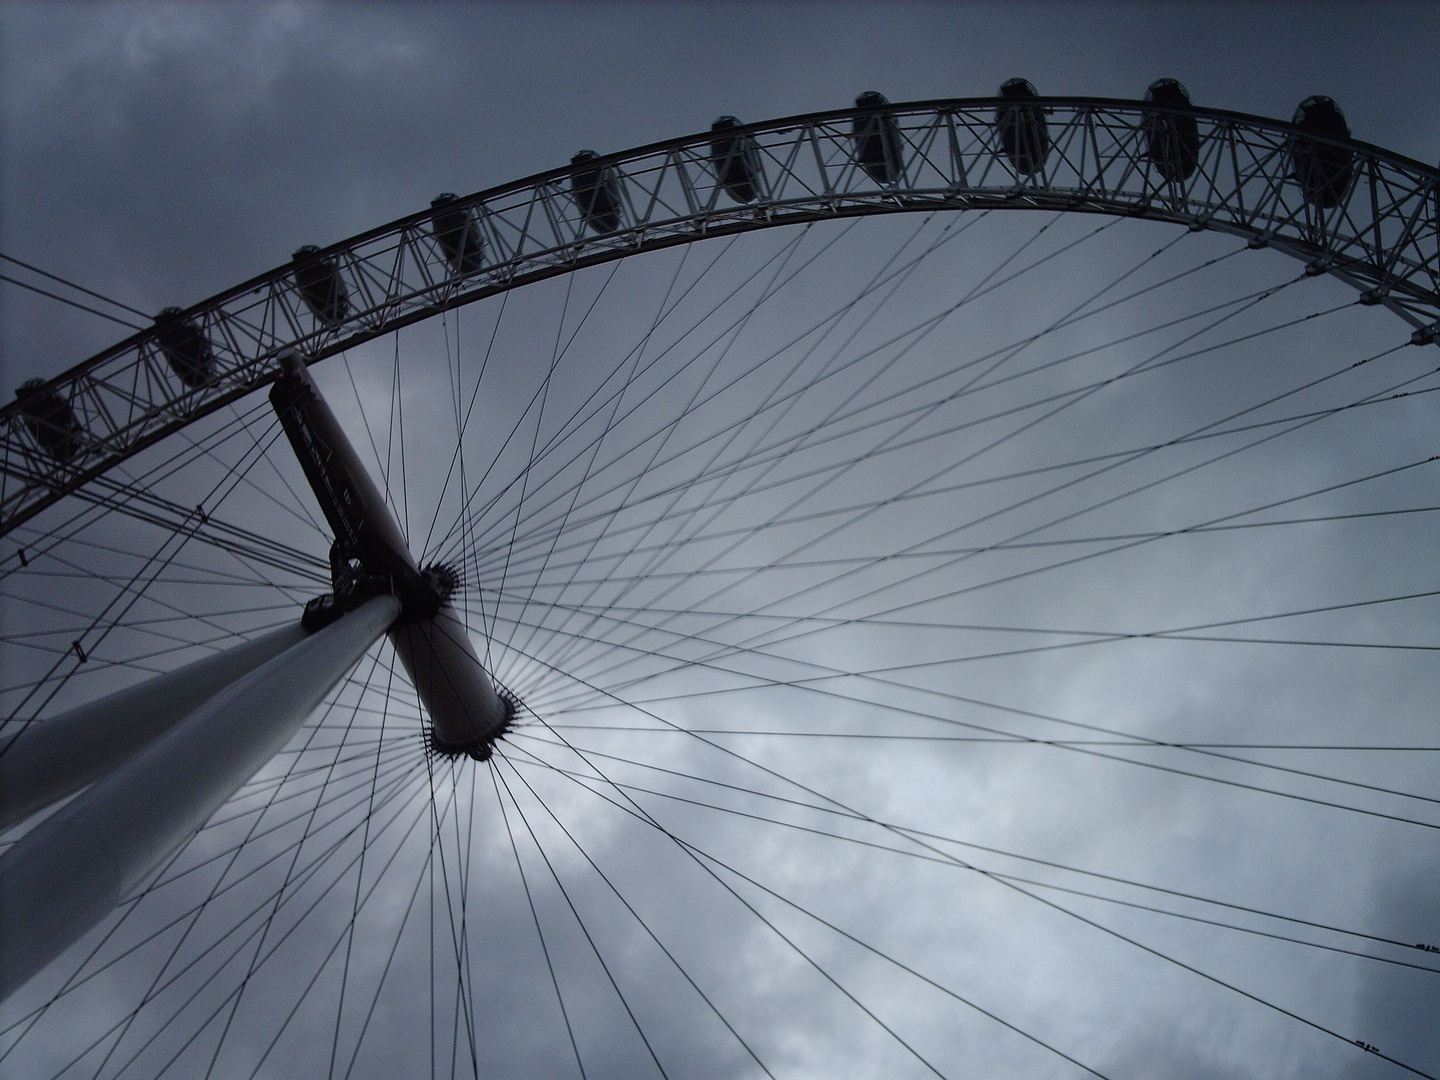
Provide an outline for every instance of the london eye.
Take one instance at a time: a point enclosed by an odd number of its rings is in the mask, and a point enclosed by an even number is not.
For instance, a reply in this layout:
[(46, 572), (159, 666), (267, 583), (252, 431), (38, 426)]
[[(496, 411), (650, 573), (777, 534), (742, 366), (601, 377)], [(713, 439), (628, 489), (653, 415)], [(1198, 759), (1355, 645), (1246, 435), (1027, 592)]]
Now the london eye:
[[(1369, 924), (1319, 892), (1302, 831), (1345, 850), (1427, 843), (1440, 825), (1423, 693), (1434, 644), (1435, 417), (1440, 334), (1440, 170), (1354, 138), (1338, 105), (1317, 95), (1281, 121), (1197, 105), (1169, 78), (1136, 100), (1044, 96), (1017, 78), (989, 97), (901, 103), (869, 90), (844, 109), (759, 121), (722, 115), (709, 130), (621, 152), (582, 151), (548, 171), (472, 194), (442, 193), (404, 218), (326, 246), (305, 245), (269, 272), (155, 320), (82, 364), (22, 386), (0, 412), (0, 569), (4, 585), (0, 1068), (16, 1076), (458, 1076), (1137, 1075), (1111, 1060), (1109, 1034), (1126, 1025), (1212, 1023), (1284, 1046), (1291, 1059), (1433, 1077), (1440, 1065), (1378, 1042), (1330, 989), (1337, 970), (1404, 987), (1440, 976), (1440, 939)], [(1178, 986), (1205, 1004), (1194, 1017), (1174, 1008)]]

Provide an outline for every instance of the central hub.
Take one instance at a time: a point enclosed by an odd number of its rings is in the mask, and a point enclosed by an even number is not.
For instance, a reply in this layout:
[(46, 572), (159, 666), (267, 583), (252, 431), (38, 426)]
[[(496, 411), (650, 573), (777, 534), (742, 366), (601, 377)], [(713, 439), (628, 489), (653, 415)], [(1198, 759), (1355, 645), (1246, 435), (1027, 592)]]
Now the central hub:
[(419, 569), (391, 512), (310, 375), (303, 359), (293, 352), (280, 357), (281, 372), (270, 392), (270, 400), (334, 536), (330, 557), (333, 593), (309, 601), (301, 623), (312, 630), (331, 622), (373, 595), (392, 594), (401, 601), (401, 615), (387, 633), (431, 719), (430, 744), (439, 752), (488, 759), (495, 741), (507, 730), (515, 712), (514, 702), (497, 694), (474, 649), (466, 629), (449, 604), (461, 583), (453, 569), (439, 565)]

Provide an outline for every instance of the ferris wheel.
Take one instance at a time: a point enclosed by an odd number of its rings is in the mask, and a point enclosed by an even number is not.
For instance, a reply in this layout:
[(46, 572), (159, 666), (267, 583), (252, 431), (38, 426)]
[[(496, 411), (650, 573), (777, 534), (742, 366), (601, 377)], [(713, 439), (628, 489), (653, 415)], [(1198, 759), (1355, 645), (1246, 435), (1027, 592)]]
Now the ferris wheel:
[(1158, 80), (1141, 101), (1045, 97), (1018, 78), (992, 98), (896, 104), (868, 91), (849, 109), (752, 124), (722, 116), (708, 132), (570, 164), (431, 208), (327, 247), (304, 246), (277, 269), (182, 310), (51, 380), (27, 383), (0, 413), (4, 729), (0, 739), (0, 1072), (32, 1077), (503, 1076), (1135, 1076), (1135, 1034), (1165, 1024), (1172, 1044), (1215, 1046), (1210, 1066), (1268, 1070), (1238, 1055), (1257, 1042), (1319, 1074), (1440, 1076), (1440, 1060), (1382, 1040), (1351, 990), (1440, 978), (1440, 932), (1368, 924), (1340, 870), (1315, 855), (1427, 850), (1440, 826), (1426, 704), (1436, 639), (1434, 399), (1440, 331), (1440, 171), (1353, 139), (1334, 101), (1308, 98), (1289, 123), (1194, 106), (1175, 80)]

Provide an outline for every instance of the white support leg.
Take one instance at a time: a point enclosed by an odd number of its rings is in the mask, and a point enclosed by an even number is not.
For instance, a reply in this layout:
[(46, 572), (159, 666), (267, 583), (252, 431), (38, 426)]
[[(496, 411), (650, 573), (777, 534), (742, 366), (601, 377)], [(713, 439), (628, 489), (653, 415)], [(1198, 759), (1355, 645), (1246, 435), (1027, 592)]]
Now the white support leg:
[(103, 918), (165, 858), (187, 841), (239, 787), (277, 753), (336, 683), (344, 677), (400, 613), (399, 600), (384, 596), (375, 598), (269, 660), (195, 710), (173, 728), (27, 834), (0, 858), (0, 1001), (8, 996)]
[(305, 638), (305, 633), (297, 623), (37, 723), (14, 721), (0, 729), (0, 829), (6, 828), (105, 775), (230, 684)]

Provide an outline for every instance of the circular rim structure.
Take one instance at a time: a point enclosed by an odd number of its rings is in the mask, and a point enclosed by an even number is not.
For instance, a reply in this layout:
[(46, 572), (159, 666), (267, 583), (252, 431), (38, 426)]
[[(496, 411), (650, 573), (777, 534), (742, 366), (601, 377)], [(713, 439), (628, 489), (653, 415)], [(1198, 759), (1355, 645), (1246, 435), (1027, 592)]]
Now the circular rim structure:
[[(1038, 97), (1019, 106), (1005, 98), (958, 99), (839, 110), (725, 128), (721, 137), (754, 171), (753, 198), (741, 202), (722, 174), (716, 133), (707, 132), (600, 157), (579, 155), (573, 164), (454, 200), (320, 249), (302, 248), (296, 260), (168, 317), (183, 319), (203, 335), (209, 377), (197, 378), (194, 364), (168, 362), (162, 327), (139, 333), (30, 391), (73, 417), (63, 461), (46, 449), (19, 399), (0, 410), (0, 535), (163, 437), (274, 380), (280, 355), (296, 349), (313, 362), (439, 313), (531, 282), (634, 254), (716, 236), (833, 218), (937, 210), (1038, 209), (1137, 217), (1226, 232), (1305, 260), (1309, 273), (1335, 275), (1360, 290), (1362, 303), (1386, 305), (1413, 326), (1415, 345), (1434, 342), (1440, 329), (1440, 170), (1359, 141), (1329, 138), (1286, 123), (1228, 111), (1079, 97)], [(1190, 175), (1168, 180), (1150, 153), (1147, 127), (1163, 116), (1194, 118), (1200, 149)], [(1339, 200), (1307, 197), (1295, 159), (1297, 149), (1314, 157), (1327, 150), (1349, 163)], [(1006, 111), (1020, 108), (1046, 127), (1045, 156), (1039, 167), (1006, 155)], [(861, 160), (867, 124), (883, 129), (887, 163), (880, 169)]]

